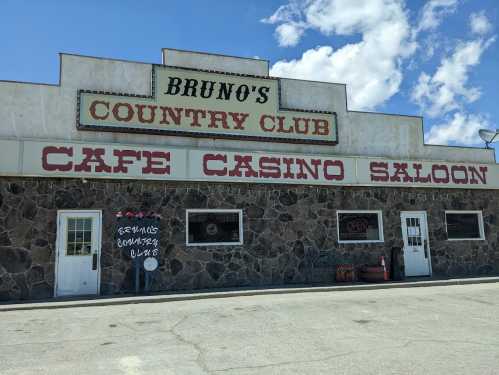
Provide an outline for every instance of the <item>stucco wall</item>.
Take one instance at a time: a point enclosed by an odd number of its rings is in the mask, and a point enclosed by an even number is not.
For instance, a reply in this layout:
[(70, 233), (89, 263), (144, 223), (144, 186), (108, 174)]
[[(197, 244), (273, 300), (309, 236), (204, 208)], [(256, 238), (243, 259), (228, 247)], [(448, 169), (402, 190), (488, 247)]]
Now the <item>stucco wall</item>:
[(164, 48), (162, 51), (162, 63), (173, 66), (228, 72), (243, 74), (248, 74), (260, 76), (268, 76), (269, 72), (269, 61), (260, 59), (251, 59), (239, 57), (213, 54), (198, 52)]
[[(220, 149), (251, 150), (387, 157), (391, 158), (494, 163), (494, 150), (446, 147), (423, 146), (422, 119), (418, 117), (400, 116), (347, 111), (345, 85), (285, 79), (281, 79), (281, 106), (290, 108), (334, 111), (338, 113), (339, 144), (335, 146), (325, 146), (210, 139), (196, 139), (183, 137), (78, 131), (75, 124), (76, 110), (76, 95), (78, 89), (87, 89), (146, 95), (151, 95), (151, 64), (139, 63), (62, 54), (60, 85), (43, 85), (0, 81), (0, 138), (27, 138), (92, 141), (153, 145), (170, 145), (194, 147), (211, 147)], [(216, 68), (253, 74), (263, 71), (268, 67), (266, 61), (201, 54), (190, 54), (184, 51), (165, 50), (167, 65), (170, 59), (175, 66), (184, 64), (194, 67), (210, 69)]]
[[(400, 211), (427, 210), (433, 271), (436, 276), (499, 275), (499, 223), (496, 216), (499, 211), (499, 197), (495, 191), (485, 190), (480, 191), (435, 189), (366, 188), (266, 185), (174, 183), (94, 180), (83, 184), (81, 180), (57, 179), (0, 178), (0, 299), (49, 298), (53, 292), (57, 209), (103, 209), (102, 274), (101, 294), (119, 293), (133, 290), (131, 263), (114, 245), (115, 213), (119, 210), (153, 210), (161, 214), (161, 262), (154, 285), (154, 290), (172, 290), (215, 287), (276, 285), (291, 283), (332, 282), (334, 278), (334, 266), (338, 263), (377, 263), (380, 255), (388, 256), (393, 247), (402, 247)], [(186, 247), (185, 242), (185, 212), (186, 208), (243, 208), (244, 246)], [(336, 209), (370, 209), (383, 211), (384, 243), (364, 244), (337, 244)], [(445, 209), (460, 210), (483, 210), (486, 241), (447, 241), (444, 226)]]

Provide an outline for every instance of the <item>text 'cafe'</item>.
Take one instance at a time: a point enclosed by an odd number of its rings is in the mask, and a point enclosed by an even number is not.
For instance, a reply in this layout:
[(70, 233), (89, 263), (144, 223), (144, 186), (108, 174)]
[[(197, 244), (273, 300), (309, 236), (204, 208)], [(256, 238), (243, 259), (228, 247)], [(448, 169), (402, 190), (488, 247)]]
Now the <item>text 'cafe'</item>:
[(268, 61), (169, 49), (162, 50), (162, 65), (64, 54), (60, 54), (60, 83), (56, 85), (0, 81), (0, 300), (35, 299), (73, 295), (106, 295), (135, 292), (336, 282), (338, 267), (361, 270), (364, 265), (379, 265), (381, 256), (390, 272), (407, 278), (499, 275), (499, 201), (499, 170), (491, 149), (425, 145), (421, 117), (348, 110), (345, 85), (268, 76)]

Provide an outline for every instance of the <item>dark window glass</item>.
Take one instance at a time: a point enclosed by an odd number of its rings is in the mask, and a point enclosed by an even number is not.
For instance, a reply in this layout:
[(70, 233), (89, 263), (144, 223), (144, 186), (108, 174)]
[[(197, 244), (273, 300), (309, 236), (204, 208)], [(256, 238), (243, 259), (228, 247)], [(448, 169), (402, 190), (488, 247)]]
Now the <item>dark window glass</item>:
[(479, 215), (475, 213), (446, 213), (446, 218), (448, 238), (451, 239), (479, 239), (481, 238), (479, 222)]
[(380, 240), (380, 224), (378, 221), (378, 213), (338, 213), (339, 239), (341, 241), (375, 241)]
[(235, 212), (188, 212), (188, 241), (190, 244), (217, 243), (240, 243), (240, 228), (239, 213)]

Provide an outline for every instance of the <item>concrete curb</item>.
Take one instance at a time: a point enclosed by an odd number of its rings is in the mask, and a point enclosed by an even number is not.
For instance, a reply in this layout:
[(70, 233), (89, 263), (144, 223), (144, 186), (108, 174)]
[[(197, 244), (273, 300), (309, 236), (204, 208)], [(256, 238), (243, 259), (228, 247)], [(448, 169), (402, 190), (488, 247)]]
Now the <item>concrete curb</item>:
[(83, 300), (79, 300), (61, 301), (55, 300), (48, 302), (19, 303), (0, 305), (0, 312), (45, 309), (52, 309), (95, 306), (107, 306), (146, 303), (154, 303), (184, 301), (220, 298), (268, 295), (288, 294), (322, 292), (356, 291), (369, 290), (423, 287), (440, 286), (450, 286), (489, 283), (499, 283), (499, 277), (486, 277), (484, 278), (474, 278), (435, 280), (422, 281), (400, 282), (392, 282), (376, 284), (357, 284), (326, 286), (317, 286), (259, 289), (224, 291), (225, 290), (193, 293), (187, 293), (167, 294), (148, 296), (108, 297)]

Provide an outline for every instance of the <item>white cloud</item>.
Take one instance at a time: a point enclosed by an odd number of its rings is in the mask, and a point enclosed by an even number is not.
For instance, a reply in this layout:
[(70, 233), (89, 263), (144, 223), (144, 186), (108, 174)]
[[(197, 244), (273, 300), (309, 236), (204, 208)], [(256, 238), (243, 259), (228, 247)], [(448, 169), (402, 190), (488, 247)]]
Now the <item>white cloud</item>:
[[(480, 36), (475, 39), (465, 42), (459, 42), (455, 47), (452, 52), (443, 58), (433, 75), (422, 72), (411, 94), (411, 99), (418, 104), (429, 117), (444, 117), (447, 121), (441, 121), (435, 125), (425, 134), (426, 142), (432, 144), (451, 144), (474, 145), (479, 144), (478, 129), (487, 128), (491, 125), (484, 116), (466, 113), (464, 109), (465, 105), (478, 100), (481, 95), (480, 88), (468, 84), (469, 76), (472, 68), (478, 65), (485, 50), (495, 41), (495, 36), (485, 40), (482, 36), (490, 31), (491, 26), (483, 12), (471, 14), (470, 19), (470, 26), (472, 33)], [(425, 24), (426, 29), (434, 27), (435, 23), (429, 21)]]
[(288, 47), (297, 45), (307, 27), (305, 23), (300, 21), (302, 15), (300, 6), (297, 1), (293, 0), (288, 4), (279, 7), (275, 13), (269, 17), (261, 20), (262, 22), (272, 24), (282, 23), (276, 27), (275, 34), (279, 44), (282, 47)]
[[(271, 67), (271, 75), (284, 77), (346, 83), (350, 109), (372, 110), (399, 92), (403, 76), (403, 64), (413, 57), (418, 46), (418, 39), (425, 37), (420, 58), (430, 59), (441, 46), (440, 36), (436, 33), (445, 16), (456, 11), (459, 0), (428, 0), (420, 11), (418, 19), (410, 26), (404, 0), (290, 0), (287, 4), (279, 7), (275, 13), (261, 21), (276, 25), (276, 37), (280, 46), (296, 46), (307, 30), (315, 30), (325, 35), (361, 35), (361, 40), (335, 48), (330, 45), (319, 46), (305, 51), (300, 57), (288, 61), (284, 60), (278, 61)], [(483, 116), (469, 113), (463, 108), (465, 104), (476, 101), (481, 95), (480, 89), (468, 83), (470, 72), (480, 61), (482, 54), (496, 38), (484, 38), (493, 29), (484, 12), (470, 14), (470, 29), (477, 39), (459, 43), (446, 54), (432, 75), (422, 71), (417, 82), (411, 93), (411, 98), (431, 117), (439, 117), (446, 119), (440, 121), (425, 134), (427, 143), (446, 144), (452, 143), (470, 145), (481, 143), (476, 134), (479, 129), (489, 127), (488, 119)]]
[(276, 29), (276, 35), (278, 42), (281, 47), (286, 47), (293, 46), (297, 45), (305, 30), (305, 28), (299, 23), (286, 23), (279, 25)]
[(316, 0), (308, 2), (308, 6), (304, 10), (305, 18), (310, 27), (315, 28), (327, 35), (335, 34), (342, 35), (349, 35), (359, 32), (366, 32), (380, 26), (389, 19), (396, 21), (397, 16), (404, 18), (405, 14), (402, 10), (402, 2), (389, 0), (373, 0), (369, 1), (349, 0)]
[(294, 22), (298, 20), (301, 16), (301, 7), (299, 2), (295, 0), (292, 0), (287, 4), (279, 7), (274, 14), (269, 17), (260, 20), (265, 23), (273, 24), (281, 22)]
[(411, 94), (411, 99), (421, 106), (430, 117), (442, 116), (451, 111), (461, 108), (463, 103), (470, 103), (475, 101), (481, 96), (480, 88), (467, 86), (470, 70), (471, 68), (479, 63), (482, 54), (495, 39), (491, 38), (485, 41), (481, 39), (474, 40), (458, 44), (450, 57), (445, 57), (441, 62), (434, 75), (430, 76), (424, 72), (420, 74), (418, 82)]
[(476, 13), (472, 13), (470, 16), (470, 27), (473, 34), (484, 35), (491, 31), (492, 27), (492, 26), (488, 19), (483, 11), (482, 12)]
[(432, 33), (424, 37), (424, 38), (420, 44), (420, 52), (418, 58), (422, 59), (423, 61), (427, 61), (432, 58), (435, 54), (441, 47), (442, 43), (441, 38), (437, 33)]
[(458, 1), (456, 0), (431, 0), (426, 3), (421, 11), (421, 15), (419, 23), (416, 29), (416, 32), (428, 30), (432, 30), (438, 27), (442, 21), (443, 17), (448, 14), (452, 13), (456, 10)]
[[(306, 29), (315, 29), (326, 35), (336, 34), (343, 35), (362, 34), (362, 41), (345, 45), (338, 49), (328, 46), (323, 46), (308, 50), (298, 59), (276, 62), (271, 69), (271, 74), (276, 76), (346, 83), (350, 109), (372, 109), (385, 101), (398, 92), (402, 78), (401, 61), (413, 53), (416, 46), (411, 37), (411, 30), (402, 0), (372, 0), (368, 1), (350, 0), (310, 0), (302, 3), (293, 2), (281, 7), (270, 17), (263, 21), (271, 23), (290, 26), (288, 29), (277, 31), (280, 45), (296, 45)], [(299, 29), (294, 28), (299, 25)]]
[(435, 125), (425, 135), (426, 143), (435, 144), (446, 145), (450, 143), (456, 143), (469, 146), (481, 143), (481, 141), (478, 135), (478, 130), (484, 128), (488, 128), (491, 126), (485, 117), (478, 115), (456, 112), (451, 119), (447, 122)]

